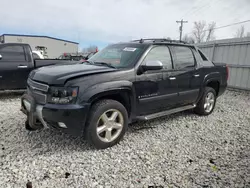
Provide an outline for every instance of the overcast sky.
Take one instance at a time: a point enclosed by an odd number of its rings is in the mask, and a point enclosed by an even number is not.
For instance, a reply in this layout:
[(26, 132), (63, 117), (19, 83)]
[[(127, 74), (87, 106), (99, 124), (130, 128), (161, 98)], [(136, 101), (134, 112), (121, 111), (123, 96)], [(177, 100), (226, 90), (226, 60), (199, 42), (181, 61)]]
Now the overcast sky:
[[(179, 33), (178, 25), (175, 21), (181, 19), (188, 20), (188, 24), (184, 24), (184, 34), (192, 31), (194, 21), (204, 20), (207, 22), (215, 21), (217, 26), (221, 26), (250, 19), (250, 0), (70, 0), (9, 0), (1, 0), (0, 7), (1, 7), (0, 16), (0, 34), (7, 33), (46, 35), (75, 41), (80, 43), (81, 47), (87, 46), (91, 44), (96, 44), (102, 47), (109, 43), (129, 40), (146, 37), (170, 37), (173, 39), (178, 39)], [(236, 31), (241, 25), (215, 30), (216, 39), (228, 38), (232, 38)], [(250, 22), (245, 24), (246, 30), (250, 31)]]

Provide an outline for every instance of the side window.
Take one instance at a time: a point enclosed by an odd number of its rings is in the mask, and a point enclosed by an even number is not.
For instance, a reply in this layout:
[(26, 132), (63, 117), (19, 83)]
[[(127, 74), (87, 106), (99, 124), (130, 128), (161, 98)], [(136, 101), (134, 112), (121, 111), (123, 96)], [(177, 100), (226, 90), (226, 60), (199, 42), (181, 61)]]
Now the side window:
[(203, 61), (208, 61), (208, 60), (203, 53), (199, 50), (198, 51)]
[(16, 53), (20, 53), (24, 52), (23, 47), (22, 46), (18, 46), (10, 45), (12, 46), (7, 46), (2, 48), (1, 51), (4, 52), (8, 53), (11, 52)]
[(2, 56), (2, 60), (5, 61), (25, 61), (25, 57), (24, 48), (21, 46), (16, 46), (13, 45), (9, 46), (3, 47), (0, 49), (0, 53)]
[(195, 60), (192, 52), (190, 48), (183, 46), (175, 46), (174, 48), (173, 46), (174, 56), (174, 65), (175, 69), (181, 69), (190, 67), (194, 67), (195, 65)]
[(202, 61), (201, 60), (201, 65), (206, 67), (210, 67), (215, 65), (210, 61), (209, 61), (205, 55), (204, 54), (204, 53), (199, 50), (198, 51), (200, 56)]
[(170, 54), (169, 48), (165, 46), (158, 46), (153, 48), (152, 48), (150, 52), (149, 52), (144, 60), (144, 62), (149, 61), (153, 61), (157, 60), (162, 62), (163, 66), (164, 69), (168, 69), (168, 70), (172, 69), (172, 62)]

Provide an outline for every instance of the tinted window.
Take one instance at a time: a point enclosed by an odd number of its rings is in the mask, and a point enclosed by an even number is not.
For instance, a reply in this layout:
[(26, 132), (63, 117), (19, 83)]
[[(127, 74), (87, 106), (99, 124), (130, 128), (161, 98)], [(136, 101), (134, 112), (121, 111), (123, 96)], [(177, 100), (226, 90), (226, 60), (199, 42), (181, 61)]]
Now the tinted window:
[(209, 58), (208, 60), (207, 58), (204, 54), (204, 53), (199, 50), (198, 51), (201, 58), (201, 66), (210, 67), (215, 65), (210, 61), (209, 62)]
[(0, 49), (0, 53), (2, 56), (2, 61), (25, 61), (25, 55), (24, 50), (22, 46), (11, 46), (13, 45), (9, 46), (3, 47)]
[(4, 47), (0, 50), (3, 52), (8, 52), (6, 53), (10, 52), (14, 52), (21, 53), (23, 52), (23, 47), (21, 46), (8, 46)]
[(36, 59), (40, 59), (40, 57), (35, 53), (31, 53), (33, 54), (33, 58)]
[(159, 47), (155, 47), (149, 52), (144, 60), (144, 62), (149, 61), (155, 61), (157, 60), (162, 62), (164, 69), (172, 69), (172, 62), (169, 50), (169, 48), (165, 46), (157, 46)]
[(203, 53), (199, 50), (198, 51), (203, 61), (208, 61), (208, 60)]
[(193, 55), (193, 54), (190, 48), (182, 46), (175, 46), (174, 48), (173, 46), (174, 56), (174, 63), (175, 69), (180, 69), (190, 67), (194, 67), (195, 65), (195, 61)]

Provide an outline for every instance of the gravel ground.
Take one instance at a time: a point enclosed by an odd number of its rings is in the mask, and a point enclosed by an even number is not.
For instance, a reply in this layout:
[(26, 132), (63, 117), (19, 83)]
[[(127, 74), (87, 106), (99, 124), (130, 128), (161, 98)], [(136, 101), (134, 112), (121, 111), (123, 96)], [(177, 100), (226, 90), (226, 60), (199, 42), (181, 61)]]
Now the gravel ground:
[(147, 187), (152, 185), (166, 187), (250, 187), (250, 93), (245, 92), (227, 91), (223, 96), (219, 98), (214, 113), (207, 117), (200, 117), (190, 112), (184, 112), (144, 123), (138, 123), (131, 125), (125, 137), (117, 146), (104, 150), (95, 150), (79, 138), (75, 138), (50, 129), (31, 133), (27, 132), (24, 127), (25, 116), (20, 111), (20, 102), (18, 96), (5, 96), (0, 99), (0, 133), (1, 137), (0, 144), (0, 187), (6, 188), (11, 187), (25, 187), (28, 181), (32, 182), (33, 188), (49, 187)]

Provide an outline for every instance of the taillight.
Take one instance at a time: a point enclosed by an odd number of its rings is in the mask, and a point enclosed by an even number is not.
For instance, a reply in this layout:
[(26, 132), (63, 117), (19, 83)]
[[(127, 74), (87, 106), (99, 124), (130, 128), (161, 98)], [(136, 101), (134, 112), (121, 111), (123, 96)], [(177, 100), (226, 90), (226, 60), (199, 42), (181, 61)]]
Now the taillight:
[(226, 75), (227, 81), (229, 78), (229, 68), (227, 64), (226, 66)]

